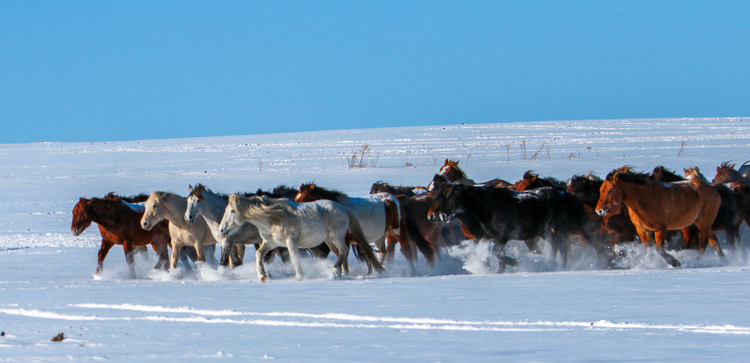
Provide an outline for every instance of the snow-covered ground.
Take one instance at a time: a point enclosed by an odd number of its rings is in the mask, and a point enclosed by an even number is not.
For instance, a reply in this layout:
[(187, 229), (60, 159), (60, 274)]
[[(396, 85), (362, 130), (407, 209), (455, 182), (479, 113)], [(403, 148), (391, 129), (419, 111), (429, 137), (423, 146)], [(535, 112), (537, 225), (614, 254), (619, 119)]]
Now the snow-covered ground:
[[(367, 195), (373, 182), (380, 180), (403, 185), (426, 185), (446, 158), (456, 159), (471, 178), (480, 181), (499, 177), (514, 182), (528, 169), (562, 179), (592, 171), (602, 175), (626, 163), (646, 172), (660, 164), (677, 171), (697, 165), (710, 180), (720, 162), (733, 160), (739, 164), (750, 158), (750, 118), (702, 119), (603, 120), (418, 127), (124, 142), (0, 144), (0, 329), (0, 361), (201, 361), (217, 359), (289, 361), (723, 361), (746, 361), (750, 351), (750, 272), (748, 268), (748, 227), (743, 227), (744, 247), (728, 254), (729, 266), (722, 266), (711, 248), (703, 255), (693, 251), (673, 252), (684, 267), (672, 269), (656, 254), (634, 243), (619, 264), (627, 270), (591, 271), (592, 251), (574, 245), (568, 271), (547, 264), (546, 257), (528, 253), (522, 243), (510, 243), (508, 252), (519, 258), (519, 266), (504, 274), (490, 274), (487, 243), (467, 243), (447, 251), (433, 269), (420, 260), (417, 277), (409, 277), (405, 259), (399, 254), (385, 275), (365, 277), (366, 268), (355, 261), (351, 278), (332, 279), (332, 261), (305, 261), (306, 281), (293, 281), (291, 268), (276, 261), (269, 266), (271, 277), (265, 285), (258, 282), (251, 253), (243, 267), (230, 271), (201, 267), (195, 271), (151, 272), (156, 256), (136, 257), (138, 279), (129, 279), (121, 247), (112, 249), (100, 279), (93, 278), (100, 239), (94, 226), (79, 237), (70, 235), (71, 211), (79, 197), (101, 196), (111, 191), (126, 195), (161, 189), (187, 195), (189, 184), (201, 183), (218, 192), (252, 191), (312, 181), (357, 196)], [(366, 148), (362, 168), (349, 169), (348, 158)], [(68, 338), (61, 342), (49, 341), (61, 331)]]

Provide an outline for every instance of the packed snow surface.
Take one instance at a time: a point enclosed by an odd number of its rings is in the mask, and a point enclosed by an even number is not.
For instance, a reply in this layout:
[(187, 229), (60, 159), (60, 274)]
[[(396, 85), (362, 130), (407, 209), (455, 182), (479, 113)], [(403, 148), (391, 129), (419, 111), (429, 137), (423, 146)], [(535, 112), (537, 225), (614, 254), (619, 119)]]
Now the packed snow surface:
[[(121, 246), (113, 248), (104, 264), (104, 273), (94, 278), (100, 236), (94, 224), (78, 238), (70, 234), (71, 210), (80, 197), (102, 196), (112, 191), (124, 196), (161, 190), (188, 195), (188, 185), (202, 183), (216, 192), (249, 191), (312, 182), (358, 197), (368, 195), (372, 183), (382, 180), (396, 185), (427, 185), (446, 159), (457, 159), (469, 177), (479, 182), (499, 177), (514, 183), (528, 170), (563, 180), (592, 171), (602, 176), (618, 166), (629, 165), (646, 172), (661, 164), (681, 174), (684, 167), (698, 166), (710, 181), (719, 163), (732, 160), (739, 165), (749, 159), (750, 121), (746, 118), (598, 120), (347, 130), (303, 133), (121, 142), (0, 144), (0, 167), (0, 330), (0, 362), (35, 361), (435, 361), (648, 361), (746, 361), (750, 353), (750, 272), (748, 268), (748, 228), (743, 226), (743, 245), (737, 250), (726, 249), (729, 263), (725, 267), (713, 251), (670, 251), (683, 265), (673, 269), (653, 250), (632, 242), (617, 263), (622, 269), (602, 271), (591, 268), (595, 253), (585, 246), (573, 245), (567, 270), (548, 263), (549, 244), (540, 255), (529, 252), (523, 243), (511, 242), (506, 249), (520, 264), (500, 275), (488, 241), (466, 241), (443, 251), (442, 260), (430, 268), (420, 255), (416, 276), (410, 276), (405, 258), (399, 253), (384, 275), (366, 276), (367, 267), (351, 258), (352, 275), (334, 280), (332, 260), (304, 260), (305, 281), (295, 281), (293, 269), (277, 259), (267, 266), (270, 276), (266, 284), (258, 281), (251, 247), (241, 268), (230, 270), (201, 265), (192, 270), (152, 271), (157, 255), (136, 256), (136, 279), (130, 279)], [(60, 332), (67, 338), (60, 342), (49, 341)]]

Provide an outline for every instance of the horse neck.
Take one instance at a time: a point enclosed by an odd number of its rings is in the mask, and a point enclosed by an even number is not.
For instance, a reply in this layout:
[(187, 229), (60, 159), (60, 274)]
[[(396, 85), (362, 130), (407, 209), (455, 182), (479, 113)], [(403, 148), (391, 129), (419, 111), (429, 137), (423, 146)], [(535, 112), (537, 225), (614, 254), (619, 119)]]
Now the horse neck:
[(224, 198), (209, 191), (205, 190), (202, 194), (205, 201), (206, 207), (203, 214), (205, 220), (210, 223), (218, 225), (221, 221), (224, 212), (228, 203)]
[[(653, 197), (654, 193), (649, 192), (649, 189), (656, 187), (659, 183), (650, 183), (642, 185), (624, 181), (619, 181), (618, 184), (622, 192), (622, 203), (626, 205), (631, 210), (642, 210), (647, 209), (647, 204), (650, 204), (654, 202)], [(650, 196), (646, 198), (642, 196)]]
[(187, 199), (172, 193), (166, 193), (160, 201), (161, 207), (164, 211), (164, 218), (168, 220), (171, 223), (183, 229), (187, 229), (187, 224), (184, 219), (184, 216), (187, 209)]

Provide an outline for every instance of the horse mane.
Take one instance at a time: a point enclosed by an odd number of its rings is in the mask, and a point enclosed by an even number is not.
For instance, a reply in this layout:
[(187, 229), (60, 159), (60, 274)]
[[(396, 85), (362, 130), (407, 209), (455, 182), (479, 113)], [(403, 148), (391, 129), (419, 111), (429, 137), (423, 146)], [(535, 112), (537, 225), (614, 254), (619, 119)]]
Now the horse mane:
[(663, 166), (658, 166), (653, 169), (651, 176), (652, 176), (654, 180), (665, 182), (673, 182), (682, 181), (686, 179), (678, 175), (674, 172), (667, 169)]
[(149, 195), (143, 193), (135, 195), (129, 196), (124, 196), (118, 195), (113, 191), (105, 195), (103, 199), (107, 199), (116, 200), (120, 199), (125, 201), (129, 203), (139, 203), (144, 202), (148, 199)]
[(270, 198), (266, 196), (241, 197), (240, 193), (236, 193), (229, 196), (228, 204), (239, 213), (248, 216), (255, 216), (261, 214), (267, 215), (273, 222), (277, 224), (288, 218), (292, 215), (291, 207), (287, 198)]
[(707, 183), (705, 184), (710, 184), (703, 174), (700, 171), (698, 167), (692, 167), (690, 168), (684, 169), (684, 171), (688, 180), (697, 180)]
[(457, 179), (463, 179), (467, 177), (464, 171), (458, 167), (458, 164), (460, 160), (452, 160), (446, 159), (446, 160), (443, 167), (447, 166), (451, 167), (454, 171), (454, 172), (459, 174), (461, 176)]
[(272, 194), (281, 196), (289, 198), (294, 198), (298, 191), (298, 189), (294, 187), (292, 187), (282, 184), (281, 184), (277, 186), (272, 190)]
[(117, 221), (117, 216), (132, 213), (136, 213), (135, 211), (120, 200), (103, 198), (93, 198), (89, 199), (89, 207), (92, 214), (101, 219), (107, 227), (112, 227)]
[(302, 184), (300, 187), (299, 192), (311, 195), (318, 197), (322, 199), (327, 199), (337, 201), (341, 198), (346, 198), (347, 195), (339, 191), (326, 189), (318, 186), (314, 183), (310, 183), (306, 184)]
[[(632, 167), (625, 167), (623, 167), (616, 169), (609, 173), (605, 179), (607, 181), (613, 181), (615, 176), (622, 180), (633, 183), (639, 185), (644, 185), (649, 183), (652, 181), (651, 176), (647, 173), (640, 172), (636, 172), (632, 171)], [(621, 171), (623, 170), (628, 170), (626, 171)]]

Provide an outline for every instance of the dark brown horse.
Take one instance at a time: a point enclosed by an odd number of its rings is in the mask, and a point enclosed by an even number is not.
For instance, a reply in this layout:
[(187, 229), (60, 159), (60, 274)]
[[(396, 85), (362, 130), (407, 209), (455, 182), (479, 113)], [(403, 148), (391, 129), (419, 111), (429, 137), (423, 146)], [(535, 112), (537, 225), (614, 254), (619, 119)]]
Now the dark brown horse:
[(720, 166), (716, 168), (717, 174), (711, 183), (724, 183), (738, 181), (743, 183), (748, 186), (750, 186), (750, 178), (743, 176), (739, 171), (735, 170), (735, 164), (731, 164), (730, 162), (723, 162)]
[(111, 248), (116, 244), (123, 246), (131, 276), (135, 278), (133, 251), (138, 247), (151, 245), (159, 256), (155, 269), (163, 268), (168, 270), (169, 262), (168, 248), (170, 244), (170, 239), (167, 222), (161, 223), (149, 231), (143, 230), (140, 225), (140, 220), (143, 214), (143, 210), (137, 210), (130, 206), (120, 197), (111, 194), (106, 198), (81, 198), (72, 211), (73, 217), (71, 228), (73, 235), (78, 236), (94, 222), (98, 225), (102, 238), (102, 242), (98, 255), (96, 274), (100, 274), (103, 268), (103, 262)]
[(501, 262), (500, 271), (504, 271), (504, 266), (514, 261), (503, 254), (505, 245), (509, 240), (527, 240), (541, 238), (549, 240), (554, 251), (550, 257), (553, 261), (559, 251), (564, 268), (567, 263), (568, 239), (573, 235), (581, 236), (595, 247), (600, 256), (609, 259), (609, 254), (606, 248), (588, 233), (588, 219), (581, 203), (575, 196), (546, 187), (517, 193), (505, 188), (480, 187), (438, 182), (439, 191), (428, 214), (429, 220), (447, 222), (457, 217), (476, 238), (490, 238), (495, 245), (493, 251)]
[(663, 245), (667, 230), (682, 229), (695, 223), (700, 230), (701, 246), (705, 246), (706, 242), (710, 243), (720, 257), (725, 258), (711, 227), (721, 205), (721, 196), (712, 186), (696, 177), (686, 182), (666, 183), (653, 180), (648, 174), (613, 170), (606, 178), (600, 190), (600, 199), (597, 205), (597, 214), (605, 216), (613, 206), (624, 204), (629, 207), (630, 216), (644, 245), (648, 245), (651, 240), (650, 231), (655, 232), (656, 251), (671, 265), (677, 268), (681, 265), (679, 261), (665, 251)]
[(427, 188), (419, 186), (394, 186), (382, 181), (378, 181), (371, 186), (370, 194), (383, 193), (383, 192), (391, 194), (398, 197), (398, 196), (403, 195), (408, 198), (427, 192)]
[[(387, 256), (386, 239), (396, 238), (401, 246), (401, 250), (408, 261), (412, 274), (417, 273), (414, 264), (414, 259), (408, 239), (410, 231), (414, 233), (411, 237), (430, 265), (434, 264), (434, 252), (431, 245), (426, 241), (415, 226), (408, 226), (406, 213), (396, 198), (388, 193), (378, 193), (366, 198), (352, 198), (343, 193), (326, 189), (311, 183), (301, 185), (295, 200), (299, 203), (316, 201), (322, 199), (332, 200), (344, 206), (356, 216), (368, 241), (374, 242), (381, 255), (381, 263)], [(349, 236), (346, 241), (349, 243)]]
[(603, 180), (597, 176), (590, 173), (585, 175), (574, 175), (566, 191), (571, 194), (579, 198), (583, 204), (587, 215), (600, 226), (599, 234), (604, 240), (611, 244), (617, 244), (635, 241), (636, 229), (630, 218), (627, 206), (623, 205), (616, 206), (611, 209), (607, 215), (603, 216), (599, 216), (596, 212), (596, 206), (600, 197), (600, 190)]

